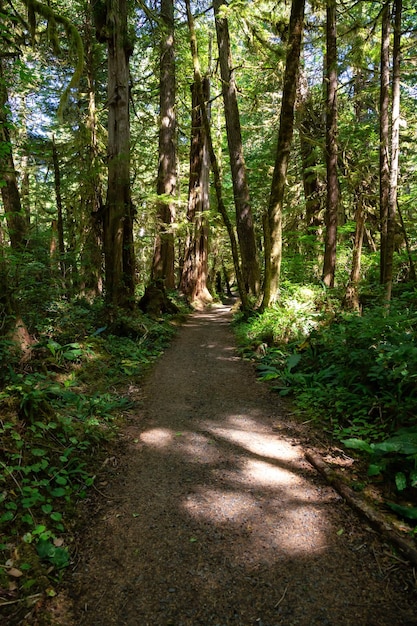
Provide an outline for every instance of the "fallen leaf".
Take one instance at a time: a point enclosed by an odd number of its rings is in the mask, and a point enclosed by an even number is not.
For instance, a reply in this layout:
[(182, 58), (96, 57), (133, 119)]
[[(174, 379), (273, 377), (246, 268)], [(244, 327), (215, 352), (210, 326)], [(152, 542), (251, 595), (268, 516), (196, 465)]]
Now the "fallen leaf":
[(8, 575), (14, 577), (14, 578), (18, 578), (22, 576), (23, 574), (24, 573), (20, 570), (14, 567), (12, 567), (6, 570), (6, 571)]

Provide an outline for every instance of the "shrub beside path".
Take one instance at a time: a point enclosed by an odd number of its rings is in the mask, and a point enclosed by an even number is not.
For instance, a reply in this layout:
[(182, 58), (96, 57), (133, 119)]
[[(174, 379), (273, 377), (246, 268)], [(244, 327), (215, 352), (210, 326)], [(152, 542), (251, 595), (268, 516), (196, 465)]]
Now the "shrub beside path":
[(124, 432), (125, 446), (103, 468), (101, 494), (80, 538), (79, 559), (70, 579), (66, 605), (58, 600), (52, 623), (68, 626), (230, 626), (314, 626), (417, 626), (417, 606), (411, 568), (403, 566), (380, 537), (365, 525), (305, 459), (296, 428), (282, 401), (256, 380), (252, 366), (238, 357), (230, 327), (231, 315), (228, 307), (217, 306), (190, 316), (147, 379), (137, 411), (129, 419)]

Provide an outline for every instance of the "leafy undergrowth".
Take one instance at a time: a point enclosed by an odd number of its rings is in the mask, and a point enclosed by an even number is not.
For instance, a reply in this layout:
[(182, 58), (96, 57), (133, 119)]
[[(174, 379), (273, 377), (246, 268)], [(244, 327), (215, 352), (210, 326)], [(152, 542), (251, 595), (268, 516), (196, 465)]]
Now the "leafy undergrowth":
[(46, 596), (53, 596), (63, 573), (73, 557), (72, 541), (77, 505), (94, 486), (95, 474), (105, 457), (106, 449), (114, 437), (126, 411), (132, 408), (132, 401), (126, 393), (127, 386), (138, 383), (146, 370), (168, 343), (175, 332), (176, 320), (172, 316), (154, 320), (138, 311), (128, 316), (118, 313), (111, 324), (103, 323), (103, 309), (99, 306), (82, 302), (75, 305), (61, 305), (38, 325), (37, 332), (39, 339), (33, 347), (31, 359), (21, 365), (13, 356), (11, 343), (0, 343), (0, 358), (5, 366), (0, 384), (0, 538), (0, 614), (5, 615), (8, 623), (24, 623)]
[(391, 510), (414, 527), (417, 522), (417, 313), (415, 292), (398, 294), (387, 313), (387, 307), (375, 305), (361, 314), (344, 312), (334, 298), (330, 301), (319, 287), (286, 289), (284, 284), (280, 303), (262, 315), (255, 315), (247, 321), (236, 319), (236, 331), (243, 355), (256, 360), (259, 378), (269, 383), (275, 392), (292, 397), (298, 413), (304, 421), (310, 421), (339, 444), (343, 443), (360, 461), (355, 467), (365, 466), (365, 475), (353, 483), (354, 488), (367, 490), (368, 486), (376, 485), (384, 500), (384, 507)]

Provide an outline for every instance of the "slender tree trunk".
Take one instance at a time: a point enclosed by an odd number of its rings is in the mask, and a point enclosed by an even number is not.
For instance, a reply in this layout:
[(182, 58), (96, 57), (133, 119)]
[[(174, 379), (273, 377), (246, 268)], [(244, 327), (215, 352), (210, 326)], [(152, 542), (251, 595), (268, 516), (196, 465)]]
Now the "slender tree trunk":
[(380, 206), (380, 283), (385, 285), (387, 240), (389, 201), (390, 173), (389, 142), (389, 113), (390, 69), (390, 2), (386, 1), (382, 13), (380, 76), (380, 132), (379, 155), (379, 178), (380, 182), (379, 186)]
[(261, 308), (266, 309), (278, 299), (282, 248), (282, 213), (287, 171), (294, 127), (294, 114), (303, 30), (305, 0), (293, 0), (292, 3), (289, 32), (289, 41), (287, 51), (278, 139), (277, 150), (267, 215), (264, 219), (265, 263), (264, 293)]
[(260, 275), (253, 218), (251, 209), (246, 167), (244, 159), (236, 85), (231, 53), (228, 22), (226, 18), (220, 16), (219, 12), (222, 6), (226, 4), (225, 0), (214, 0), (214, 9), (222, 87), (230, 163), (236, 213), (236, 222), (242, 266), (242, 272), (246, 287), (249, 293), (257, 295), (260, 285)]
[(22, 105), (23, 115), (25, 119), (20, 134), (21, 140), (24, 145), (24, 152), (22, 156), (20, 167), (21, 177), (20, 191), (21, 205), (23, 210), (26, 223), (27, 232), (29, 232), (30, 226), (31, 201), (30, 194), (30, 158), (28, 144), (29, 140), (28, 135), (27, 128), (25, 124), (29, 113), (27, 108), (26, 97), (22, 94)]
[(103, 222), (104, 240), (106, 298), (109, 305), (126, 307), (133, 306), (134, 288), (133, 213), (130, 188), (130, 133), (129, 110), (129, 58), (131, 51), (127, 29), (127, 0), (107, 0), (106, 27), (104, 31), (108, 46), (108, 180), (106, 203)]
[(218, 210), (222, 217), (229, 236), (237, 283), (243, 310), (249, 309), (248, 295), (245, 286), (240, 266), (238, 246), (234, 230), (226, 209), (223, 198), (220, 171), (212, 140), (211, 133), (210, 124), (203, 92), (203, 82), (198, 54), (197, 40), (193, 18), (190, 6), (190, 0), (186, 0), (187, 19), (190, 33), (190, 45), (193, 62), (194, 74), (194, 80), (196, 87), (196, 92), (201, 110), (203, 125), (206, 136), (208, 149), (213, 175)]
[[(206, 139), (202, 122), (201, 109), (199, 105), (195, 84), (192, 84), (192, 114), (190, 156), (190, 169), (187, 220), (189, 225), (180, 285), (180, 291), (186, 295), (191, 302), (200, 300), (206, 302), (212, 299), (207, 287), (208, 265), (208, 229), (204, 213), (209, 209), (209, 172), (210, 166)], [(204, 98), (209, 101), (209, 83), (207, 79), (203, 81)]]
[(410, 242), (404, 221), (402, 212), (397, 201), (397, 210), (401, 225), (402, 231), (403, 231), (407, 254), (409, 262), (410, 278), (413, 282), (416, 282), (417, 276), (414, 262), (413, 260), (411, 247)]
[(57, 211), (57, 227), (58, 243), (59, 265), (62, 278), (64, 282), (66, 278), (65, 255), (64, 230), (63, 209), (61, 191), (61, 178), (58, 155), (54, 135), (52, 138), (52, 155), (54, 174), (55, 192)]
[(388, 213), (387, 239), (385, 265), (385, 280), (386, 292), (385, 294), (387, 303), (391, 300), (393, 277), (393, 261), (395, 242), (395, 231), (399, 166), (400, 134), (400, 87), (401, 43), (402, 0), (394, 0), (394, 13), (395, 11), (392, 74), (392, 95), (391, 154), (390, 177)]
[(326, 53), (327, 51), (326, 64), (327, 96), (326, 101), (326, 159), (327, 181), (325, 249), (324, 256), (322, 279), (326, 287), (334, 287), (336, 262), (337, 226), (338, 219), (339, 191), (337, 163), (338, 156), (337, 133), (337, 48), (336, 25), (336, 0), (327, 0)]
[(88, 186), (84, 200), (87, 220), (87, 231), (82, 251), (81, 262), (81, 291), (88, 297), (95, 297), (101, 294), (103, 289), (102, 278), (102, 253), (103, 243), (102, 220), (103, 202), (99, 168), (99, 151), (97, 131), (96, 92), (96, 84), (95, 77), (96, 65), (92, 26), (92, 20), (93, 0), (88, 0), (84, 37), (86, 76), (88, 95), (88, 116), (87, 120), (88, 142), (88, 161), (86, 165), (88, 172)]
[[(366, 217), (365, 192), (367, 186), (365, 173), (363, 179), (356, 185), (354, 196), (356, 206), (355, 215), (355, 221), (356, 225), (352, 256), (352, 265), (349, 282), (346, 289), (344, 300), (344, 306), (350, 310), (360, 311), (359, 289), (361, 266), (361, 259)], [(363, 69), (365, 64), (363, 57), (364, 42), (357, 34), (355, 50), (354, 83), (354, 106), (356, 122), (359, 127), (363, 123), (364, 105), (363, 96), (365, 83)]]
[(306, 205), (306, 212), (305, 223), (308, 233), (316, 229), (316, 236), (318, 230), (322, 225), (322, 221), (319, 216), (322, 207), (321, 196), (321, 183), (315, 168), (317, 164), (314, 147), (322, 133), (322, 129), (318, 127), (318, 119), (314, 110), (313, 99), (310, 92), (306, 77), (302, 71), (300, 71), (296, 107), (296, 119), (300, 141), (300, 153), (302, 165), (303, 186)]
[(3, 68), (3, 62), (0, 58), (0, 141), (5, 147), (0, 152), (0, 167), (1, 193), (11, 245), (14, 250), (18, 251), (23, 249), (27, 243), (27, 221), (22, 208), (12, 150), (9, 130), (8, 107), (8, 96), (6, 83)]
[(344, 299), (344, 306), (348, 309), (359, 311), (360, 307), (359, 294), (359, 288), (361, 265), (361, 258), (366, 215), (365, 208), (363, 204), (363, 198), (361, 192), (358, 192), (357, 203), (355, 214), (355, 220), (356, 224), (353, 248), (352, 265), (349, 282), (346, 291)]
[(164, 279), (166, 287), (171, 289), (175, 287), (174, 259), (174, 236), (170, 229), (175, 217), (175, 207), (174, 200), (177, 176), (176, 169), (176, 123), (175, 102), (176, 94), (175, 63), (174, 30), (174, 7), (173, 0), (161, 0), (160, 16), (162, 21), (161, 48), (160, 57), (160, 79), (159, 83), (160, 101), (159, 158), (157, 186), (158, 201), (157, 208), (159, 231), (156, 239), (152, 269), (152, 279)]

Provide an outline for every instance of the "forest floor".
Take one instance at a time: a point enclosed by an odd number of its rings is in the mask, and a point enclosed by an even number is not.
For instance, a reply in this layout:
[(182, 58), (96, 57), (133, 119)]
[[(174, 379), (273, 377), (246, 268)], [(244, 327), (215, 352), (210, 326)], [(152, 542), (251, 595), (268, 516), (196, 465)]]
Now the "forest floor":
[(64, 626), (230, 626), (321, 625), (342, 626), (417, 626), (417, 599), (412, 567), (399, 558), (381, 537), (367, 526), (345, 503), (306, 460), (303, 451), (311, 445), (311, 429), (293, 417), (286, 403), (256, 379), (252, 364), (239, 358), (230, 326), (231, 314), (228, 306), (214, 306), (208, 310), (191, 315), (140, 388), (129, 390), (137, 402), (137, 409), (129, 416), (120, 443), (106, 461), (98, 478), (96, 499), (82, 505), (84, 524), (78, 537), (78, 559), (66, 580), (67, 588), (57, 596), (50, 622)]

